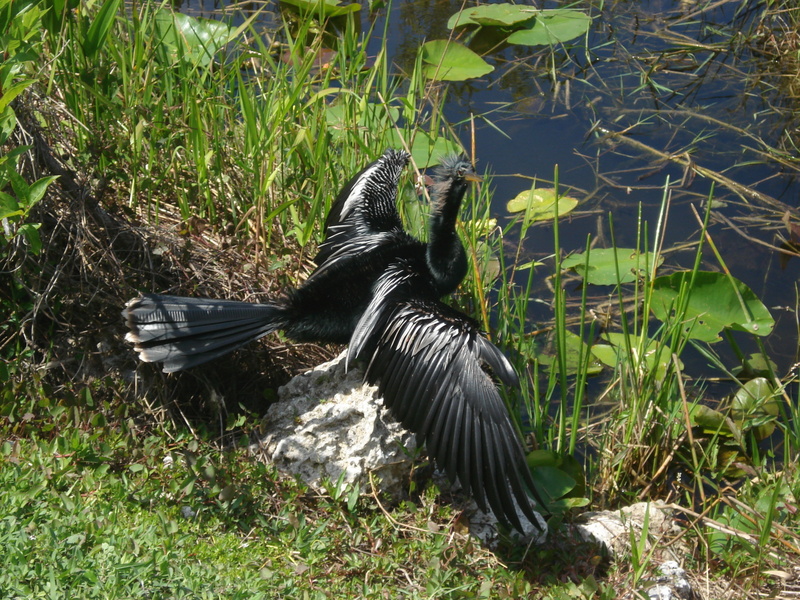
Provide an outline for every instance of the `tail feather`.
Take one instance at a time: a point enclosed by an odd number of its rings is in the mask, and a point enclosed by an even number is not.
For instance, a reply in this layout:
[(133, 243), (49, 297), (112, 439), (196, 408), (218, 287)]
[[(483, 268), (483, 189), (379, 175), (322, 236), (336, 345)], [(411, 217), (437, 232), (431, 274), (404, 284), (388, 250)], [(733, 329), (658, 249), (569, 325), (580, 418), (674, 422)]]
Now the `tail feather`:
[(133, 344), (143, 362), (162, 362), (164, 372), (173, 372), (201, 364), (226, 354), (283, 326), (281, 306), (269, 304), (257, 304), (225, 300), (212, 300), (148, 294), (130, 301), (122, 313), (129, 330), (125, 338)]

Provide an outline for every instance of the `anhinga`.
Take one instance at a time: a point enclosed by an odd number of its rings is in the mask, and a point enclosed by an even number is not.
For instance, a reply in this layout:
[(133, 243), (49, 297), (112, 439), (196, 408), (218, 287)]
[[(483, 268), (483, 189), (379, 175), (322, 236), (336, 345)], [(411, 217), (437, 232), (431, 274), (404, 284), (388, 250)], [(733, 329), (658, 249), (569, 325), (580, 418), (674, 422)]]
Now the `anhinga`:
[(429, 454), (453, 482), (457, 480), (485, 512), (488, 505), (500, 522), (522, 530), (515, 503), (532, 523), (537, 524), (528, 494), (532, 494), (544, 505), (534, 487), (522, 445), (492, 376), (512, 387), (519, 385), (518, 377), (506, 357), (484, 337), (477, 322), (439, 300), (454, 291), (466, 275), (467, 256), (456, 231), (456, 219), (469, 182), (481, 180), (465, 157), (447, 156), (433, 174), (428, 242), (422, 242), (405, 232), (395, 203), (399, 178), (410, 157), (406, 152), (390, 149), (353, 178), (338, 195), (325, 222), (325, 238), (315, 259), (318, 266), (305, 282), (272, 303), (262, 304), (156, 295), (146, 295), (130, 301), (122, 313), (130, 330), (127, 336), (144, 362), (163, 362), (163, 370), (170, 373), (209, 361), (277, 329), (283, 330), (289, 338), (299, 341), (350, 343), (347, 360), (358, 358), (367, 363), (365, 380), (377, 387), (392, 415), (424, 442)]

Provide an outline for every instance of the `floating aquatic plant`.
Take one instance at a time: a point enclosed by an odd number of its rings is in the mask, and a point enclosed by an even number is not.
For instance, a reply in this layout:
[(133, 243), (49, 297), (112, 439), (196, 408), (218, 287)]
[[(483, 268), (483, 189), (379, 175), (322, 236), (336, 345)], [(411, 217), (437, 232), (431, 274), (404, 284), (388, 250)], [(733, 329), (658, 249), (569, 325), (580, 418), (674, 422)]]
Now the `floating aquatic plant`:
[(453, 15), (448, 22), (448, 28), (472, 26), (501, 28), (510, 30), (506, 43), (510, 44), (529, 45), (553, 45), (574, 39), (587, 32), (591, 24), (591, 17), (581, 11), (565, 8), (541, 10), (528, 6), (503, 3), (467, 8)]
[(690, 271), (682, 271), (668, 276), (657, 277), (653, 282), (653, 296), (652, 311), (659, 320), (666, 321), (674, 311), (677, 297), (691, 288), (684, 318), (687, 337), (708, 342), (720, 341), (720, 334), (725, 328), (752, 333), (759, 336), (767, 336), (774, 328), (774, 320), (769, 311), (748, 286), (736, 279), (723, 273), (698, 271), (694, 274)]
[(465, 46), (449, 40), (435, 40), (424, 43), (420, 50), (422, 60), (424, 64), (424, 73), (427, 78), (442, 81), (461, 81), (482, 76), (491, 72), (495, 69), (477, 54)]
[[(566, 269), (573, 269), (584, 278), (585, 283), (597, 285), (615, 285), (619, 283), (629, 283), (645, 273), (646, 269), (653, 263), (653, 257), (651, 253), (645, 253), (629, 248), (605, 248), (592, 250), (587, 257), (584, 253), (573, 254), (563, 260), (561, 266)], [(659, 256), (656, 259), (660, 265), (664, 258)]]
[(568, 196), (557, 196), (555, 188), (531, 188), (520, 193), (507, 203), (507, 210), (512, 213), (524, 212), (526, 223), (530, 224), (534, 222), (550, 220), (555, 217), (555, 204), (558, 199), (558, 217), (568, 214), (577, 206), (579, 200)]

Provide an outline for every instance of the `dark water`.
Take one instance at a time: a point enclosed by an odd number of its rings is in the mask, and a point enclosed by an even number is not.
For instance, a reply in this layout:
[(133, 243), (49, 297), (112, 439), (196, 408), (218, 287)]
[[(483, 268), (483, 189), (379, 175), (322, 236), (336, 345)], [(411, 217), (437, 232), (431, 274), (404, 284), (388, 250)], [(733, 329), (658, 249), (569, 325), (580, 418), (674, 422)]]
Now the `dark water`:
[[(757, 25), (758, 11), (747, 12), (740, 1), (721, 3), (712, 10), (697, 13), (697, 2), (605, 2), (603, 11), (589, 10), (594, 18), (587, 45), (578, 40), (573, 48), (507, 47), (486, 57), (496, 70), (481, 80), (451, 84), (445, 113), (452, 123), (469, 122), (469, 116), (488, 114), (493, 126), (477, 118), (475, 137), (479, 169), (494, 173), (494, 211), (501, 223), (506, 223), (505, 202), (531, 185), (522, 175), (551, 181), (557, 164), (561, 187), (571, 187), (582, 202), (577, 211), (560, 223), (562, 252), (583, 251), (588, 234), (599, 239), (598, 247), (611, 246), (608, 215), (612, 212), (617, 246), (635, 246), (639, 206), (653, 236), (666, 180), (670, 177), (672, 200), (664, 248), (698, 239), (698, 223), (692, 215), (692, 204), (702, 215), (711, 187), (711, 179), (687, 172), (683, 166), (605, 136), (604, 131), (620, 132), (662, 154), (690, 156), (694, 164), (709, 169), (775, 200), (772, 206), (748, 198), (749, 204), (728, 187), (717, 183), (714, 198), (727, 204), (717, 212), (732, 220), (749, 236), (778, 246), (776, 232), (785, 232), (779, 217), (788, 206), (797, 217), (800, 167), (791, 149), (797, 135), (783, 77), (766, 75), (769, 57), (750, 52), (742, 42)], [(776, 321), (775, 331), (763, 341), (781, 376), (799, 359), (796, 305), (800, 257), (782, 261), (777, 252), (746, 239), (715, 216), (710, 232), (733, 275), (745, 282), (770, 309)], [(460, 8), (462, 2), (419, 0), (393, 3), (388, 13), (391, 34), (389, 44), (390, 59), (410, 72), (419, 45), (425, 40), (448, 38), (447, 19)], [(524, 244), (529, 257), (540, 259), (553, 253), (552, 228), (546, 224), (530, 229)], [(693, 249), (667, 252), (664, 269), (689, 268), (695, 258)], [(193, 15), (214, 17), (221, 5), (198, 0), (180, 8)], [(533, 324), (551, 318), (545, 304), (532, 303), (530, 318)], [(374, 18), (377, 32), (382, 33), (386, 10), (371, 18), (364, 10), (361, 22), (365, 31)], [(786, 166), (768, 156), (765, 147), (786, 148)], [(702, 376), (706, 365), (684, 357), (688, 372)], [(267, 27), (279, 22), (269, 3), (262, 19)], [(723, 342), (715, 346), (730, 367), (736, 364)], [(711, 252), (704, 253), (704, 269), (720, 270)], [(462, 143), (469, 149), (471, 136), (466, 125), (460, 129)], [(591, 290), (597, 300), (606, 299), (609, 289)], [(534, 292), (549, 300), (553, 295), (542, 285)], [(541, 283), (553, 270), (545, 265), (537, 278)], [(740, 338), (747, 352), (756, 349), (745, 337)], [(369, 47), (375, 55), (380, 45), (375, 39)], [(589, 11), (588, 3), (576, 7)]]

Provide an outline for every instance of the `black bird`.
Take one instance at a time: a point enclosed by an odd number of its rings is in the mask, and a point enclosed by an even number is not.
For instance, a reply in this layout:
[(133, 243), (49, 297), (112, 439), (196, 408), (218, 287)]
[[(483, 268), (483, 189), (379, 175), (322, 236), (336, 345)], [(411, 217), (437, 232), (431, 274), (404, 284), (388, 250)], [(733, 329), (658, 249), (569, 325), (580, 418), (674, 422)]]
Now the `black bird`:
[(456, 218), (469, 182), (481, 180), (465, 157), (448, 156), (434, 173), (427, 243), (406, 233), (395, 205), (399, 178), (410, 157), (406, 152), (389, 149), (352, 179), (338, 195), (325, 222), (325, 238), (315, 259), (318, 267), (303, 284), (269, 305), (146, 294), (129, 302), (123, 314), (130, 330), (126, 338), (133, 343), (142, 360), (163, 362), (164, 372), (178, 371), (216, 358), (279, 328), (296, 341), (349, 343), (348, 361), (358, 358), (367, 363), (365, 379), (377, 387), (392, 415), (424, 442), (430, 455), (453, 482), (457, 480), (485, 512), (489, 506), (501, 523), (523, 530), (514, 504), (536, 525), (528, 492), (543, 506), (532, 480), (522, 445), (492, 376), (513, 388), (519, 385), (518, 377), (505, 356), (485, 338), (475, 321), (439, 300), (454, 291), (466, 275), (467, 256), (456, 231)]
[(283, 330), (289, 338), (299, 342), (348, 343), (357, 322), (371, 299), (373, 284), (384, 271), (395, 255), (392, 240), (402, 240), (400, 247), (416, 244), (423, 253), (424, 245), (405, 233), (395, 206), (398, 181), (410, 157), (406, 152), (390, 149), (352, 178), (334, 201), (325, 224), (326, 237), (315, 259), (318, 267), (299, 288), (289, 290), (274, 302), (262, 304), (150, 294), (131, 300), (122, 313), (130, 330), (126, 336), (144, 362), (163, 362), (163, 372), (174, 372), (198, 365), (226, 354), (273, 331)]

